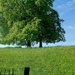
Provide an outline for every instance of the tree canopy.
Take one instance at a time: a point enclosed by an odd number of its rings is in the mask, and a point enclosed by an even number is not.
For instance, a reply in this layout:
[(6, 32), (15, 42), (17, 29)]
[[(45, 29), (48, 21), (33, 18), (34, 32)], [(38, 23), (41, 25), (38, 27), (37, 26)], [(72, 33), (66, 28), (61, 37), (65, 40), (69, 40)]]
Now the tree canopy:
[(42, 47), (42, 42), (49, 43), (55, 43), (61, 41), (65, 41), (65, 37), (64, 36), (65, 32), (63, 28), (61, 26), (62, 19), (59, 18), (59, 15), (57, 11), (53, 9), (53, 4), (54, 0), (0, 0), (0, 27), (1, 31), (0, 29), (1, 35), (1, 43), (6, 44), (14, 44), (16, 43), (18, 45), (24, 45), (31, 46), (32, 43), (36, 42), (38, 43), (39, 41), (40, 45), (38, 46)]

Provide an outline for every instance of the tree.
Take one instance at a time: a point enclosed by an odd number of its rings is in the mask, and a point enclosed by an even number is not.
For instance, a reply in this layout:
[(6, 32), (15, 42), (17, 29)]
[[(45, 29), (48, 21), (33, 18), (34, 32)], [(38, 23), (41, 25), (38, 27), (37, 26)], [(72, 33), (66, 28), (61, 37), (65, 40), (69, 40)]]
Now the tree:
[(39, 47), (42, 47), (42, 42), (49, 43), (53, 43), (61, 41), (65, 41), (65, 40), (64, 36), (65, 32), (63, 28), (61, 26), (62, 19), (59, 18), (59, 15), (57, 11), (53, 9), (53, 1), (55, 0), (0, 0), (0, 6), (1, 10), (0, 11), (2, 15), (0, 19), (1, 33), (2, 36), (1, 43), (11, 44), (12, 42), (12, 44), (16, 43), (18, 45), (27, 45), (28, 47), (32, 45), (31, 44), (35, 42), (39, 42), (40, 43)]

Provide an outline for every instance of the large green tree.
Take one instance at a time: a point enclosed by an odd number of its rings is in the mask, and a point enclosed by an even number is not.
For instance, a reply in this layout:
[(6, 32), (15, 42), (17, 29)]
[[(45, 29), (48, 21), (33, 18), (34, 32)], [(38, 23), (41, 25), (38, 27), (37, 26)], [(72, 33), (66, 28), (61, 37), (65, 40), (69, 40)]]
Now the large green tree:
[(24, 45), (31, 46), (31, 44), (35, 42), (40, 42), (39, 47), (42, 47), (42, 42), (49, 43), (53, 43), (61, 41), (65, 41), (64, 35), (65, 33), (64, 29), (61, 27), (61, 23), (62, 21), (59, 17), (59, 15), (57, 11), (53, 9), (53, 1), (55, 0), (0, 0), (0, 6), (1, 10), (0, 11), (1, 15), (0, 19), (1, 33), (2, 36), (1, 43), (10, 44), (14, 44), (16, 43), (18, 45)]

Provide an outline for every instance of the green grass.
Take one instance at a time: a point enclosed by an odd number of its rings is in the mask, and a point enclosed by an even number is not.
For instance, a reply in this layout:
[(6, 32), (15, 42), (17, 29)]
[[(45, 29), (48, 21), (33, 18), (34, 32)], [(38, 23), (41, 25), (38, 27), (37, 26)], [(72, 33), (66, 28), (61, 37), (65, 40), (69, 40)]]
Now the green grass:
[[(23, 70), (22, 68), (26, 67), (30, 67), (30, 75), (75, 75), (75, 46), (66, 46), (64, 47), (58, 47), (42, 48), (28, 48), (24, 49), (18, 48), (6, 48), (0, 49), (0, 69), (9, 69), (13, 68), (18, 71), (14, 74), (17, 75), (23, 75)], [(20, 71), (21, 69), (21, 73)]]

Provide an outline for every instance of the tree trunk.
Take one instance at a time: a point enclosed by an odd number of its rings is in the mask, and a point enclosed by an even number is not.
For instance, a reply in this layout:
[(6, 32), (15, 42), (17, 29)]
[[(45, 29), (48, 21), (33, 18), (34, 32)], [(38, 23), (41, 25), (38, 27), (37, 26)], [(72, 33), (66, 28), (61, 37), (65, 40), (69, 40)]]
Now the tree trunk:
[(40, 40), (39, 47), (42, 48), (42, 40)]
[(27, 47), (31, 47), (31, 42), (29, 41), (27, 41)]

